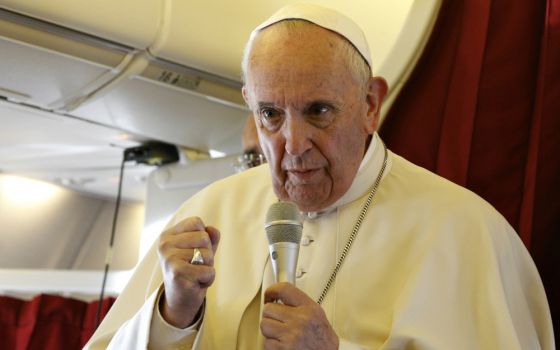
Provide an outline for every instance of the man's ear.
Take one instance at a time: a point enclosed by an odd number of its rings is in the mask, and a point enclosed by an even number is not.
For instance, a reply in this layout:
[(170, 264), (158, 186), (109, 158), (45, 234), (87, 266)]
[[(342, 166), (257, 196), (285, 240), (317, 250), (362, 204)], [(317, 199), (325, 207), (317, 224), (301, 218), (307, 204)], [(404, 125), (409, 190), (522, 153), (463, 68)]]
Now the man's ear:
[(253, 117), (255, 121), (255, 124), (258, 131), (262, 126), (260, 119), (258, 118), (253, 109), (251, 103), (250, 94), (246, 85), (245, 84), (242, 88), (242, 94), (245, 101), (248, 107), (251, 109)]
[(367, 118), (367, 122), (366, 126), (368, 134), (371, 134), (377, 130), (379, 123), (382, 103), (388, 91), (388, 87), (387, 83), (384, 78), (380, 77), (371, 77), (368, 82), (366, 97), (366, 101), (368, 105)]
[(242, 94), (245, 101), (245, 102), (250, 109), (251, 107), (251, 102), (250, 104), (249, 94), (246, 85), (243, 85), (242, 90)]

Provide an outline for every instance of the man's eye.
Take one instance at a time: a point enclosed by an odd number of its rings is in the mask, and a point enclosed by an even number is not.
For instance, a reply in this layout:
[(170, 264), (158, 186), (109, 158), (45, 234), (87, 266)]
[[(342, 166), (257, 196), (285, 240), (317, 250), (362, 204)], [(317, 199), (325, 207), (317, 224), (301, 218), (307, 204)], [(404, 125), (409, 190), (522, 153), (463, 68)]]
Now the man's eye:
[(272, 119), (277, 116), (278, 116), (278, 112), (275, 110), (271, 108), (264, 108), (266, 109), (262, 109), (260, 113), (263, 118), (268, 119)]
[(320, 128), (324, 128), (328, 126), (332, 123), (336, 116), (338, 110), (330, 104), (321, 102), (317, 102), (310, 105), (306, 111), (307, 119), (313, 125)]
[(320, 115), (326, 113), (330, 111), (330, 107), (326, 105), (322, 104), (315, 104), (310, 107), (310, 113), (313, 115)]
[(282, 114), (281, 110), (278, 110), (274, 108), (266, 107), (262, 107), (259, 111), (260, 120), (265, 128), (269, 130), (273, 130), (277, 128), (281, 125), (282, 121)]

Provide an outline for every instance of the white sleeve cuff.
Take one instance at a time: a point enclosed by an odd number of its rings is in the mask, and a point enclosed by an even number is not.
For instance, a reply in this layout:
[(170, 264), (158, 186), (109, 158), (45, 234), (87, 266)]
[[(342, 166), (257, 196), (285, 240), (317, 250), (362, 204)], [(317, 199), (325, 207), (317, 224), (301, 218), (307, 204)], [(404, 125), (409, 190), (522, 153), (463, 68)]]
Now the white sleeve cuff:
[(194, 324), (184, 329), (175, 327), (167, 322), (160, 313), (159, 306), (163, 290), (163, 285), (159, 292), (155, 302), (151, 321), (149, 337), (149, 350), (172, 349), (190, 349), (194, 341), (199, 328), (202, 322), (204, 313), (204, 304), (198, 318)]

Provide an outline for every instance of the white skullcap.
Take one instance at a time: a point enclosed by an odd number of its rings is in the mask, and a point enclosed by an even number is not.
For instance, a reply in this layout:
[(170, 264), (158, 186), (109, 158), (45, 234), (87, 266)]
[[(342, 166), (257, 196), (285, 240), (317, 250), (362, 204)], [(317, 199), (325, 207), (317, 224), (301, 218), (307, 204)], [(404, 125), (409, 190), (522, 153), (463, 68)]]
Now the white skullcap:
[(348, 40), (358, 51), (368, 64), (371, 70), (372, 66), (371, 56), (368, 43), (363, 32), (357, 24), (349, 18), (341, 13), (334, 10), (313, 4), (300, 3), (288, 5), (280, 9), (269, 18), (254, 29), (251, 34), (249, 41), (251, 43), (260, 30), (283, 20), (292, 19), (298, 19), (305, 20), (326, 29), (336, 32)]

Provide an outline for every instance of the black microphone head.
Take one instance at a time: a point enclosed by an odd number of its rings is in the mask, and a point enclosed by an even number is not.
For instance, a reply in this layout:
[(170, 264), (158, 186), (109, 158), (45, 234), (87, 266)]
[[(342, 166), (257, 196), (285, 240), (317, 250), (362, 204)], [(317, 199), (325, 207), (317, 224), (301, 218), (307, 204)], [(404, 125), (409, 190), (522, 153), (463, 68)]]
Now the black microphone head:
[(265, 227), (269, 244), (272, 244), (280, 242), (290, 242), (299, 244), (301, 240), (302, 230), (303, 225), (301, 215), (296, 205), (291, 202), (276, 202), (269, 207), (266, 218)]

